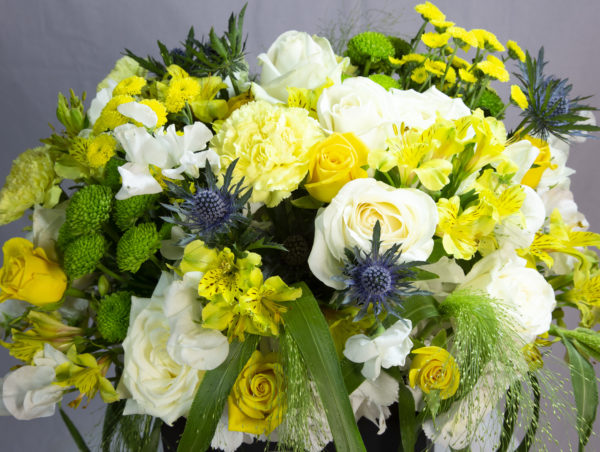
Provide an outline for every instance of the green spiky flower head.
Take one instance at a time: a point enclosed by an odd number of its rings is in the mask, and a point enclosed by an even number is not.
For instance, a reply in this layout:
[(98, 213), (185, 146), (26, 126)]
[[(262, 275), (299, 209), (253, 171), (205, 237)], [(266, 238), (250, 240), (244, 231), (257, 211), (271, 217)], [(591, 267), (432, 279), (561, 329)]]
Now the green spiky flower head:
[(381, 33), (371, 31), (367, 31), (356, 35), (348, 41), (347, 49), (347, 53), (351, 60), (352, 64), (359, 65), (363, 65), (370, 61), (374, 63), (386, 60), (390, 57), (395, 55), (395, 49), (393, 45), (387, 37)]
[(80, 235), (99, 230), (104, 223), (109, 219), (113, 198), (113, 193), (109, 187), (98, 185), (90, 185), (83, 188), (72, 197), (66, 212), (66, 224), (69, 231), (75, 235)]
[(64, 271), (71, 280), (77, 279), (93, 272), (103, 256), (106, 248), (106, 243), (104, 237), (98, 233), (94, 233), (84, 235), (72, 241), (66, 246), (64, 254)]
[(128, 229), (117, 244), (117, 253), (116, 257), (119, 270), (136, 273), (144, 262), (151, 258), (161, 245), (160, 238), (154, 223), (143, 223)]
[(129, 319), (131, 306), (131, 300), (132, 292), (120, 291), (105, 296), (100, 302), (96, 320), (99, 332), (104, 339), (111, 342), (120, 342), (124, 340), (126, 336), (129, 323)]
[(125, 231), (134, 225), (140, 217), (142, 217), (149, 209), (157, 198), (157, 196), (153, 194), (148, 194), (144, 195), (135, 196), (122, 200), (116, 200), (114, 205), (113, 216), (115, 223), (120, 230)]

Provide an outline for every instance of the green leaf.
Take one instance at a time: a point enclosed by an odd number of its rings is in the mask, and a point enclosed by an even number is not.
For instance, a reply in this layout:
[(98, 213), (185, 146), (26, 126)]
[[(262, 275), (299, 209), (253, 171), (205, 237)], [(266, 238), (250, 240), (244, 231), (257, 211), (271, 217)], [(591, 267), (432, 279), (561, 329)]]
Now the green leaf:
[(416, 295), (410, 297), (404, 302), (403, 307), (402, 316), (411, 320), (413, 325), (413, 326), (423, 320), (440, 316), (440, 313), (437, 308), (437, 303), (432, 296)]
[(308, 195), (292, 200), (291, 203), (294, 206), (303, 209), (317, 209), (323, 206), (323, 202), (317, 200), (311, 196)]
[(510, 445), (513, 434), (516, 421), (518, 416), (519, 404), (519, 400), (516, 394), (517, 389), (511, 386), (506, 393), (506, 406), (503, 421), (503, 426), (500, 439), (500, 445), (497, 450), (497, 452), (507, 452)]
[(438, 347), (445, 348), (447, 341), (447, 333), (445, 329), (443, 329), (439, 331), (439, 333), (432, 339), (431, 344), (432, 346), (436, 346)]
[(121, 419), (125, 404), (125, 400), (120, 400), (118, 402), (107, 404), (102, 431), (102, 443), (101, 441), (102, 452), (110, 452), (112, 440), (118, 429), (119, 420)]
[(360, 386), (364, 382), (365, 378), (361, 372), (362, 364), (350, 362), (347, 358), (343, 358), (340, 363), (346, 389), (349, 395)]
[(337, 450), (346, 452), (361, 451), (366, 451), (356, 424), (333, 341), (331, 337), (327, 323), (324, 318), (315, 299), (306, 284), (300, 283), (295, 286), (302, 288), (303, 294), (301, 298), (289, 304), (289, 310), (283, 314), (285, 326), (299, 348), (307, 367), (314, 379), (323, 405)]
[(91, 452), (77, 428), (73, 423), (61, 407), (59, 410), (61, 417), (79, 450), (82, 452)]
[(178, 447), (178, 452), (198, 452), (207, 450), (210, 446), (216, 428), (228, 396), (239, 374), (250, 357), (257, 347), (258, 341), (258, 336), (248, 335), (243, 343), (235, 341), (230, 344), (229, 354), (225, 362), (214, 370), (206, 372), (200, 386), (197, 391), (189, 414), (184, 432)]
[(562, 341), (567, 350), (572, 383), (575, 400), (578, 413), (577, 426), (579, 436), (580, 450), (586, 444), (592, 431), (593, 424), (596, 416), (596, 412), (598, 404), (598, 391), (595, 373), (592, 365), (580, 354), (572, 343), (565, 335), (561, 334)]
[(410, 390), (404, 385), (401, 381), (399, 385), (398, 402), (400, 433), (402, 451), (406, 452), (410, 452), (414, 451), (417, 437), (417, 422), (415, 412), (415, 405), (414, 398)]

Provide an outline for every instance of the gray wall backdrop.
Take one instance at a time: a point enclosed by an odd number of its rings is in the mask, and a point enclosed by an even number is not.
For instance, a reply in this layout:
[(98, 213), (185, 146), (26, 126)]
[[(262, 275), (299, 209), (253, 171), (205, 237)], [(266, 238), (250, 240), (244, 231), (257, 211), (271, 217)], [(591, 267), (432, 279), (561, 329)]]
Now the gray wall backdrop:
[[(78, 94), (85, 90), (93, 95), (96, 85), (108, 72), (125, 46), (138, 54), (156, 54), (156, 40), (160, 39), (169, 47), (176, 46), (192, 24), (199, 33), (207, 33), (212, 24), (218, 32), (224, 29), (229, 13), (240, 9), (244, 1), (160, 0), (99, 1), (83, 0), (0, 0), (0, 121), (3, 137), (0, 141), (0, 183), (7, 176), (12, 159), (26, 148), (36, 146), (39, 138), (49, 135), (48, 121), (57, 124), (54, 115), (57, 93), (73, 88)], [(600, 2), (596, 0), (436, 0), (436, 4), (445, 12), (449, 19), (466, 28), (484, 28), (496, 33), (503, 43), (510, 38), (534, 52), (544, 44), (549, 62), (548, 71), (571, 80), (576, 95), (597, 94), (592, 101), (600, 108), (600, 53), (598, 49), (598, 25), (600, 18)], [(412, 9), (418, 1), (292, 0), (251, 0), (247, 11), (248, 59), (255, 68), (255, 56), (262, 51), (283, 31), (297, 29), (314, 33), (353, 10), (358, 20), (384, 21), (387, 28), (400, 34), (412, 34), (421, 23)], [(22, 422), (9, 418), (0, 418), (1, 451), (76, 451), (58, 415), (51, 418)], [(589, 220), (593, 230), (600, 231), (600, 211), (597, 207), (600, 187), (600, 141), (590, 140), (573, 148), (569, 165), (577, 171), (572, 183), (576, 201)], [(101, 424), (102, 404), (94, 402), (85, 410), (68, 411), (92, 445), (97, 446), (97, 432)], [(568, 449), (567, 443), (574, 440), (573, 432), (563, 424), (555, 428), (554, 435), (560, 444), (549, 444), (549, 450)], [(23, 220), (0, 229), (0, 243), (20, 233), (27, 222)], [(0, 348), (0, 375), (16, 363)], [(590, 440), (589, 450), (600, 450), (600, 441), (595, 437)], [(376, 10), (387, 10), (390, 14), (380, 14)]]

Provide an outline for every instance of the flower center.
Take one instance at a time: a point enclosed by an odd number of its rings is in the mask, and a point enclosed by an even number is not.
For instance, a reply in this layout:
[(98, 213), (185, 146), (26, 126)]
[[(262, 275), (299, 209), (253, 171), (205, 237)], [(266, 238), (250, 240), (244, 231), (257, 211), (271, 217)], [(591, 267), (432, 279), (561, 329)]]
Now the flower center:
[(211, 190), (205, 189), (200, 189), (195, 195), (193, 212), (195, 219), (208, 225), (213, 225), (222, 222), (225, 218), (229, 210), (226, 202), (220, 194)]
[(379, 295), (387, 293), (392, 287), (392, 276), (389, 270), (381, 266), (370, 266), (364, 270), (360, 278), (361, 286), (369, 293), (375, 295)]

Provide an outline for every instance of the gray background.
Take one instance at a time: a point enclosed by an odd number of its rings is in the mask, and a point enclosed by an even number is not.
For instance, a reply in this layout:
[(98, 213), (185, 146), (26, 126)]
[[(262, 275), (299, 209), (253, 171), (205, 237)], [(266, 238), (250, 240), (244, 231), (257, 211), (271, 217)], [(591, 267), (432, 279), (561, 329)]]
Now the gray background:
[[(243, 1), (159, 0), (100, 1), (82, 0), (0, 0), (0, 124), (3, 130), (0, 145), (0, 183), (7, 176), (12, 160), (26, 148), (36, 146), (38, 139), (49, 135), (48, 122), (57, 123), (54, 117), (57, 93), (73, 88), (77, 93), (87, 90), (92, 98), (97, 83), (108, 73), (124, 46), (141, 55), (155, 54), (157, 38), (171, 48), (184, 38), (190, 26), (195, 26), (198, 34), (207, 33), (212, 24), (218, 33), (225, 29), (229, 13), (240, 9)], [(597, 94), (591, 102), (600, 107), (600, 53), (598, 49), (598, 25), (600, 18), (600, 2), (596, 0), (453, 0), (436, 0), (437, 4), (449, 19), (466, 28), (485, 28), (495, 33), (503, 43), (510, 38), (534, 53), (543, 44), (549, 61), (548, 71), (571, 79), (575, 95)], [(248, 61), (255, 67), (255, 58), (283, 31), (294, 29), (317, 33), (329, 24), (352, 15), (360, 22), (379, 23), (393, 33), (411, 35), (421, 23), (412, 9), (418, 1), (275, 0), (249, 1), (245, 28), (248, 35)], [(21, 422), (5, 417), (0, 419), (1, 451), (76, 451), (58, 415), (50, 418)], [(600, 141), (589, 140), (573, 148), (569, 164), (578, 173), (572, 180), (572, 188), (581, 211), (586, 214), (593, 230), (600, 231), (600, 211), (597, 206), (600, 183)], [(102, 403), (92, 403), (86, 410), (68, 411), (92, 445), (97, 445), (96, 433), (101, 424)], [(550, 450), (568, 449), (567, 444), (574, 439), (573, 430), (563, 424), (554, 428), (554, 435), (561, 445), (549, 444)], [(27, 222), (22, 220), (0, 229), (0, 243), (20, 233)], [(0, 375), (15, 364), (4, 349), (0, 349)], [(600, 450), (600, 441), (593, 436), (588, 450)], [(554, 351), (562, 357), (563, 349)]]

